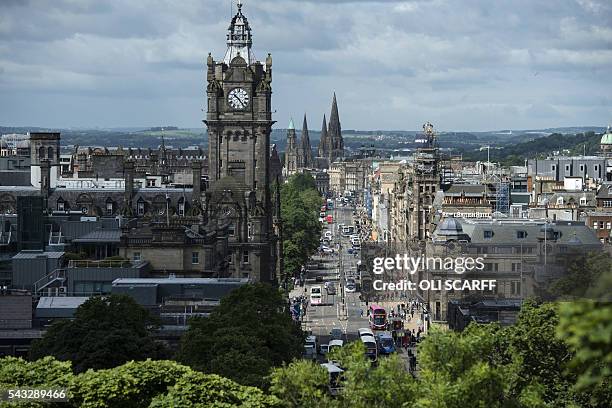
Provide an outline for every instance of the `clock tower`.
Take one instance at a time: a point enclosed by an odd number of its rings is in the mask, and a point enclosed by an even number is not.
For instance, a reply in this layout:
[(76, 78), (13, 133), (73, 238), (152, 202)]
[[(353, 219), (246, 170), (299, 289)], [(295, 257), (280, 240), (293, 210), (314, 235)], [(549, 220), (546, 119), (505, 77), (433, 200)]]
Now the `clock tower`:
[(242, 3), (238, 0), (238, 11), (232, 19), (227, 33), (227, 50), (222, 61), (215, 61), (209, 53), (207, 60), (207, 109), (205, 123), (208, 129), (209, 151), (209, 188), (206, 194), (206, 212), (209, 223), (215, 223), (220, 227), (227, 227), (229, 232), (229, 244), (232, 254), (230, 269), (232, 277), (240, 278), (247, 277), (255, 281), (276, 281), (280, 272), (275, 270), (277, 251), (275, 247), (280, 239), (275, 236), (272, 188), (274, 181), (270, 179), (270, 135), (273, 124), (271, 108), (272, 58), (268, 55), (264, 64), (256, 60), (252, 50), (252, 33), (247, 19), (242, 12)]

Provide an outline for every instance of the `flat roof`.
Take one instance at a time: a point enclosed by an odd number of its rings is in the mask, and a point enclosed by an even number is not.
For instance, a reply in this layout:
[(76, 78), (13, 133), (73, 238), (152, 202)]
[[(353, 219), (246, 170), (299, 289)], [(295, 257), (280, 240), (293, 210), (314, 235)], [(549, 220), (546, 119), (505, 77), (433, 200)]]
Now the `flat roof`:
[(65, 252), (50, 252), (38, 250), (24, 250), (12, 257), (13, 260), (18, 259), (36, 259), (42, 256), (48, 258), (53, 259), (57, 259), (64, 255)]
[(38, 302), (37, 309), (75, 309), (87, 301), (90, 297), (41, 297)]
[(121, 234), (121, 230), (95, 230), (91, 232), (71, 241), (74, 243), (120, 243)]
[(229, 284), (245, 284), (249, 283), (249, 279), (243, 278), (244, 279), (224, 278), (117, 278), (112, 283), (113, 286), (126, 285), (160, 285), (164, 284), (168, 285), (183, 285), (187, 284), (198, 285)]

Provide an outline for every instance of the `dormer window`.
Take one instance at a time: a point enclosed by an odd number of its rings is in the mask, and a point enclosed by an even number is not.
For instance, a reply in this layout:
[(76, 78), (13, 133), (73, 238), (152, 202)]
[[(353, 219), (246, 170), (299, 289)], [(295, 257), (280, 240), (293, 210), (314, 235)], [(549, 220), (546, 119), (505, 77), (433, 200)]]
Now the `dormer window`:
[(557, 205), (562, 205), (564, 204), (564, 200), (563, 197), (558, 197), (557, 200)]
[(581, 197), (580, 200), (580, 205), (582, 206), (586, 206), (587, 204), (587, 198), (585, 197)]

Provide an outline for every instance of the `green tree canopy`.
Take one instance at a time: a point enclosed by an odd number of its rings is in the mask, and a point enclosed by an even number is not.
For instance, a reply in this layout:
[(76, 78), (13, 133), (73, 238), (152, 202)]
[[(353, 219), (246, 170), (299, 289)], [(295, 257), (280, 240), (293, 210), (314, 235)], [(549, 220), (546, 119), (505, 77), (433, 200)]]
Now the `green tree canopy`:
[(150, 361), (130, 362), (112, 369), (92, 370), (77, 375), (73, 374), (70, 362), (61, 362), (49, 357), (32, 362), (12, 357), (0, 359), (0, 390), (11, 387), (38, 388), (65, 388), (70, 402), (46, 403), (41, 402), (15, 403), (0, 402), (0, 408), (11, 407), (34, 408), (52, 407), (63, 408), (155, 408), (174, 407), (189, 408), (220, 407), (269, 408), (282, 406), (277, 398), (265, 395), (260, 389), (242, 386), (228, 379), (213, 375), (209, 375), (194, 371), (190, 368), (171, 361)]
[(168, 356), (168, 351), (150, 335), (149, 329), (155, 322), (146, 309), (135, 302), (129, 295), (112, 295), (105, 297), (92, 297), (77, 309), (74, 320), (55, 322), (40, 340), (34, 342), (30, 351), (30, 359), (36, 359), (49, 355), (54, 356), (58, 359), (72, 361), (75, 372), (82, 372), (90, 368), (98, 369), (115, 367), (131, 360), (144, 360), (148, 358), (164, 358)]
[(188, 330), (182, 340), (179, 360), (196, 369), (208, 373), (215, 373), (232, 379), (242, 384), (263, 387), (267, 385), (267, 377), (272, 367), (279, 366), (301, 356), (303, 348), (304, 335), (297, 323), (292, 320), (287, 310), (288, 306), (281, 293), (271, 285), (261, 283), (253, 285), (246, 285), (233, 291), (221, 301), (220, 306), (213, 311), (209, 317), (192, 319)]
[(318, 247), (321, 231), (321, 225), (319, 221), (319, 211), (323, 201), (317, 189), (314, 178), (308, 174), (299, 173), (292, 176), (282, 188), (281, 193), (281, 213), (283, 224), (284, 265), (285, 277), (295, 275), (308, 260)]

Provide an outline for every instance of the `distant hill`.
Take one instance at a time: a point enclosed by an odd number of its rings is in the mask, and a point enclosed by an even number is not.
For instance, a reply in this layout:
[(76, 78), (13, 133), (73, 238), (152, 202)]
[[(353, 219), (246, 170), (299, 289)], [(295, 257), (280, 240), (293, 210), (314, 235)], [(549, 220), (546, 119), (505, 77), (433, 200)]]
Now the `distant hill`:
[[(601, 137), (601, 133), (596, 133), (592, 130), (585, 133), (580, 133), (572, 135), (567, 135), (556, 133), (525, 142), (515, 144), (493, 149), (490, 150), (490, 160), (499, 162), (509, 165), (519, 165), (524, 164), (525, 159), (547, 156), (557, 152), (561, 153), (565, 151), (572, 155), (595, 154), (599, 151), (599, 144)], [(463, 157), (468, 160), (478, 160), (483, 161), (487, 160), (487, 151), (483, 149), (470, 151), (463, 149)]]
[[(599, 127), (570, 127), (566, 128), (536, 129), (532, 130), (503, 130), (483, 132), (439, 132), (438, 139), (441, 147), (475, 160), (486, 160), (486, 151), (478, 151), (485, 146), (491, 146), (491, 155), (492, 159), (515, 163), (523, 162), (524, 158), (539, 154), (548, 154), (555, 150), (568, 149), (577, 152), (582, 152), (582, 146), (586, 143), (588, 154), (597, 151), (599, 139), (583, 136), (602, 132), (606, 129)], [(37, 127), (0, 127), (0, 134), (42, 131), (60, 131), (62, 135), (62, 144), (67, 150), (77, 145), (97, 147), (99, 146), (133, 148), (156, 148), (161, 144), (162, 134), (166, 145), (178, 148), (197, 146), (207, 149), (207, 133), (205, 128), (191, 128), (163, 127), (145, 127), (90, 129), (77, 128), (61, 129), (53, 129)], [(346, 148), (355, 150), (362, 146), (373, 146), (380, 151), (409, 150), (416, 147), (414, 141), (419, 131), (407, 130), (356, 130), (348, 129), (343, 131)], [(285, 151), (287, 129), (274, 128), (271, 135), (271, 143), (276, 144), (279, 151)], [(320, 139), (320, 131), (310, 130), (309, 135), (313, 148), (317, 147)], [(302, 133), (298, 130), (298, 137)]]

